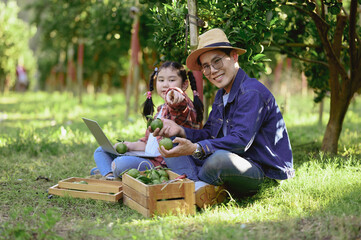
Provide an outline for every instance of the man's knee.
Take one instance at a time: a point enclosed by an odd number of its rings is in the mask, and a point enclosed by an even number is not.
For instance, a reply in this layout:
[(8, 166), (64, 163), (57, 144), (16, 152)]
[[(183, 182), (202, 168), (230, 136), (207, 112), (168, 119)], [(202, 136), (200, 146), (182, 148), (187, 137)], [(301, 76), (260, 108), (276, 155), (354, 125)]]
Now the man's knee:
[(204, 164), (206, 165), (208, 169), (217, 169), (224, 165), (224, 163), (229, 161), (228, 156), (230, 153), (230, 152), (223, 150), (217, 150), (210, 156)]

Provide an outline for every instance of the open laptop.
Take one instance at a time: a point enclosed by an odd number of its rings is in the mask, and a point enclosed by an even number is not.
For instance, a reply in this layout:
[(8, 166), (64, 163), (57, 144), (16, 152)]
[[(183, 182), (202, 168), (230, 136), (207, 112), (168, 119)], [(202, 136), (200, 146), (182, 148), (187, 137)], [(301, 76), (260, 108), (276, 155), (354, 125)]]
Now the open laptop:
[(106, 136), (101, 128), (97, 122), (93, 120), (82, 117), (83, 120), (95, 138), (98, 143), (103, 149), (104, 150), (109, 153), (120, 156), (125, 155), (129, 156), (148, 157), (156, 157), (160, 155), (158, 154), (154, 154), (143, 151), (130, 151), (123, 154), (119, 154), (114, 148), (113, 145)]

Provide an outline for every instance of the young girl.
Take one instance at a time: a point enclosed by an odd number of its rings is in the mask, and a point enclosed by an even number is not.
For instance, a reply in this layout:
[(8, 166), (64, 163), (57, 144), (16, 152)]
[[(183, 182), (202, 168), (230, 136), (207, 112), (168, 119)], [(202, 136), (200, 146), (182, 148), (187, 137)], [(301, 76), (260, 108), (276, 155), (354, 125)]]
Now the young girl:
[[(200, 129), (203, 116), (203, 105), (198, 96), (195, 79), (192, 73), (188, 71), (188, 78), (186, 71), (182, 65), (176, 62), (166, 61), (159, 69), (154, 71), (150, 79), (149, 90), (147, 93), (147, 98), (144, 104), (143, 116), (153, 115), (154, 107), (152, 100), (153, 81), (156, 76), (156, 87), (157, 93), (165, 100), (164, 104), (158, 106), (155, 118), (164, 118), (173, 120), (178, 124), (188, 128)], [(163, 137), (155, 137), (147, 129), (144, 137), (136, 142), (124, 142), (127, 146), (129, 151), (145, 151), (160, 155), (154, 158), (145, 158), (133, 156), (117, 156), (106, 152), (100, 147), (94, 152), (94, 157), (97, 167), (92, 169), (91, 174), (92, 175), (98, 172), (109, 180), (119, 176), (124, 171), (131, 168), (135, 168), (143, 171), (147, 168), (158, 166), (166, 167), (166, 160), (159, 154), (158, 147), (158, 143)], [(184, 171), (189, 179), (197, 180), (197, 168), (192, 158), (190, 157), (185, 159), (184, 164)], [(194, 104), (190, 99), (185, 92), (190, 82), (193, 91), (194, 99)], [(143, 161), (147, 162), (140, 165)]]

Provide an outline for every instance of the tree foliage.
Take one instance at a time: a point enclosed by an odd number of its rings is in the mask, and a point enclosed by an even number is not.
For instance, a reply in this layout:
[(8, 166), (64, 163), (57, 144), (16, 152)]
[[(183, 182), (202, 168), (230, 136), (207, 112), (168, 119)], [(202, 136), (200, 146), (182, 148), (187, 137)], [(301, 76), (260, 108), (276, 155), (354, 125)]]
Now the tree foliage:
[(7, 88), (11, 87), (15, 84), (16, 78), (16, 66), (19, 64), (23, 64), (30, 78), (34, 75), (35, 69), (35, 60), (28, 44), (30, 39), (35, 34), (35, 29), (28, 26), (28, 24), (18, 18), (19, 7), (17, 5), (15, 1), (9, 1), (6, 3), (0, 2), (0, 74), (0, 91), (2, 92)]
[[(207, 26), (199, 29), (199, 34), (211, 28), (221, 28), (225, 31), (233, 45), (247, 49), (247, 53), (240, 57), (241, 67), (252, 77), (258, 77), (265, 69), (265, 63), (275, 51), (301, 61), (300, 70), (305, 72), (310, 87), (314, 89), (316, 96), (315, 101), (318, 102), (330, 92), (331, 96), (331, 102), (330, 119), (326, 130), (322, 148), (326, 151), (336, 153), (338, 140), (342, 127), (343, 120), (352, 97), (361, 87), (361, 27), (357, 22), (361, 20), (358, 12), (361, 4), (359, 0), (344, 1), (338, 0), (252, 0), (246, 0), (242, 1), (232, 0), (221, 1), (216, 0), (198, 1), (198, 17), (207, 22)], [(188, 40), (185, 31), (184, 23), (186, 18), (185, 11), (187, 1), (168, 1), (162, 5), (156, 5), (153, 9), (156, 27), (160, 32), (154, 37), (159, 43), (158, 50), (167, 57), (180, 56), (183, 60), (190, 51), (184, 44), (184, 40)], [(185, 54), (172, 55), (172, 51), (178, 47), (177, 51)]]
[[(76, 0), (72, 1), (62, 0), (58, 0), (44, 1), (38, 0), (28, 5), (28, 9), (35, 11), (33, 21), (41, 30), (41, 37), (39, 53), (40, 56), (39, 63), (42, 76), (41, 80), (44, 84), (49, 75), (53, 66), (58, 66), (61, 53), (66, 52), (69, 47), (73, 47), (75, 51), (74, 59), (77, 59), (77, 49), (80, 39), (85, 40), (84, 55), (84, 78), (90, 80), (95, 72), (98, 77), (96, 84), (101, 84), (102, 76), (106, 74), (112, 82), (109, 84), (121, 86), (120, 77), (127, 75), (129, 61), (128, 56), (130, 45), (132, 22), (133, 22), (130, 9), (134, 6), (134, 1), (121, 1), (115, 0), (99, 1), (91, 0), (93, 1)], [(145, 10), (139, 5), (142, 16), (141, 32), (147, 34), (140, 34), (140, 40), (143, 48), (147, 48), (149, 43), (149, 27), (144, 23), (152, 21), (141, 11)], [(59, 71), (65, 71), (64, 67)], [(66, 61), (69, 60), (67, 55)]]

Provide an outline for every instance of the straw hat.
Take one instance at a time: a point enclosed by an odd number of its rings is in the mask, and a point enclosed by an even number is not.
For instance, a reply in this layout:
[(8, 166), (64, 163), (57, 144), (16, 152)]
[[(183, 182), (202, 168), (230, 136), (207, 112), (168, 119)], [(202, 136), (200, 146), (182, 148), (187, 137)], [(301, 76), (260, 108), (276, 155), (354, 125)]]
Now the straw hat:
[(198, 46), (196, 50), (194, 51), (187, 57), (186, 62), (187, 67), (192, 70), (201, 70), (201, 66), (198, 65), (197, 60), (200, 55), (206, 52), (211, 50), (223, 48), (224, 49), (232, 49), (236, 50), (239, 55), (245, 54), (246, 50), (244, 49), (238, 48), (231, 45), (225, 33), (221, 29), (217, 28), (208, 31), (204, 33), (198, 37)]

